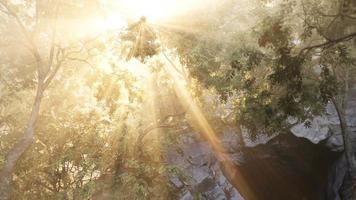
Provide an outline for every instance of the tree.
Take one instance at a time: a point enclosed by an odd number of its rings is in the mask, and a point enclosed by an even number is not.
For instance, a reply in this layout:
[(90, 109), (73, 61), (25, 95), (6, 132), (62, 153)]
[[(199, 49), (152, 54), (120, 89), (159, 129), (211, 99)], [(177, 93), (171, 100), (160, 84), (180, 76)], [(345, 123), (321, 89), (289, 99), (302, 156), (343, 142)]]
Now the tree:
[[(233, 106), (232, 112), (236, 123), (248, 129), (251, 137), (255, 137), (259, 134), (263, 133), (271, 135), (288, 131), (296, 123), (304, 123), (307, 128), (313, 117), (324, 113), (326, 104), (330, 102), (336, 107), (344, 140), (345, 152), (348, 161), (351, 177), (355, 172), (355, 153), (351, 143), (350, 132), (347, 127), (346, 120), (345, 106), (350, 85), (350, 72), (355, 66), (354, 47), (353, 42), (356, 36), (353, 13), (351, 12), (355, 3), (351, 1), (300, 1), (289, 0), (278, 2), (269, 2), (261, 1), (257, 4), (256, 8), (260, 14), (257, 22), (250, 16), (251, 27), (248, 33), (235, 30), (233, 25), (225, 27), (221, 25), (230, 15), (228, 11), (212, 18), (219, 19), (205, 27), (201, 26), (206, 19), (197, 19), (195, 26), (198, 30), (193, 33), (177, 32), (177, 41), (170, 42), (178, 49), (182, 62), (186, 64), (192, 75), (196, 79), (207, 88), (212, 88), (220, 94), (222, 102), (233, 101)], [(339, 7), (335, 7), (333, 3), (338, 3)]]
[[(356, 3), (349, 1), (340, 1), (340, 9), (335, 9), (332, 2), (307, 0), (300, 2), (295, 0), (279, 1), (242, 1), (238, 4), (234, 1), (228, 1), (217, 8), (217, 12), (206, 15), (200, 13), (180, 19), (183, 26), (196, 28), (191, 30), (160, 26), (156, 27), (160, 35), (142, 19), (114, 38), (110, 33), (100, 33), (94, 28), (85, 31), (94, 33), (88, 36), (79, 31), (81, 24), (66, 20), (76, 17), (84, 20), (91, 18), (88, 9), (93, 13), (100, 11), (99, 1), (26, 1), (22, 3), (0, 0), (0, 19), (5, 25), (0, 25), (2, 47), (9, 42), (17, 44), (15, 48), (1, 49), (0, 54), (5, 60), (0, 65), (1, 96), (0, 101), (0, 134), (0, 150), (1, 155), (0, 198), (73, 199), (101, 198), (131, 199), (168, 198), (178, 192), (168, 180), (173, 175), (180, 176), (177, 169), (164, 163), (163, 156), (165, 149), (174, 147), (175, 137), (186, 126), (195, 124), (184, 117), (198, 113), (200, 124), (206, 125), (202, 132), (214, 132), (197, 107), (189, 106), (191, 99), (189, 95), (179, 94), (174, 76), (182, 76), (197, 97), (202, 97), (208, 92), (219, 96), (218, 104), (226, 104), (230, 113), (226, 114), (239, 126), (248, 129), (252, 139), (262, 133), (271, 135), (288, 131), (296, 123), (304, 123), (307, 127), (314, 116), (324, 113), (325, 105), (332, 101), (338, 113), (345, 144), (346, 154), (352, 177), (356, 170), (355, 157), (346, 120), (346, 109), (355, 59), (355, 48), (352, 43), (355, 37), (354, 15), (351, 8)], [(123, 53), (128, 45), (127, 60), (135, 59), (144, 63), (150, 75), (146, 77), (137, 76), (130, 68), (121, 69)], [(180, 60), (190, 72), (177, 68), (164, 51), (164, 44), (177, 51)], [(173, 75), (162, 68), (162, 62), (157, 54), (162, 54), (178, 73)], [(209, 104), (205, 106), (207, 112), (215, 112), (215, 106)], [(243, 7), (247, 13), (240, 13), (237, 7)], [(32, 105), (28, 104), (34, 93), (35, 97)], [(22, 56), (15, 57), (13, 51)]]
[[(57, 3), (58, 9), (58, 18), (53, 18), (49, 7), (51, 2), (41, 4), (37, 26), (27, 25), (37, 17), (22, 16), (22, 11), (28, 11), (29, 5), (36, 5), (35, 0), (28, 5), (3, 4), (5, 13), (0, 20), (12, 24), (12, 15), (8, 15), (7, 8), (19, 10), (14, 14), (23, 20), (24, 27), (32, 36), (28, 40), (34, 43), (37, 51), (29, 51), (19, 41), (24, 40), (23, 33), (17, 31), (18, 24), (14, 24), (16, 34), (7, 34), (11, 26), (1, 27), (1, 35), (7, 36), (1, 42), (10, 41), (17, 45), (9, 49), (15, 48), (20, 58), (15, 60), (11, 51), (0, 50), (5, 62), (0, 65), (1, 88), (5, 90), (1, 95), (0, 107), (2, 111), (0, 116), (1, 138), (0, 151), (3, 174), (1, 178), (2, 184), (2, 199), (60, 199), (67, 198), (78, 199), (110, 197), (114, 199), (146, 199), (153, 197), (165, 199), (173, 196), (177, 191), (168, 180), (171, 175), (179, 173), (177, 169), (162, 162), (161, 152), (174, 142), (172, 136), (175, 132), (174, 128), (167, 134), (159, 134), (157, 124), (165, 123), (159, 126), (179, 127), (171, 111), (168, 105), (163, 108), (164, 101), (158, 108), (151, 105), (157, 99), (171, 95), (167, 92), (173, 89), (158, 61), (152, 61), (147, 70), (156, 76), (151, 82), (155, 87), (147, 84), (149, 77), (139, 78), (131, 72), (121, 68), (122, 56), (118, 52), (122, 46), (116, 46), (121, 37), (114, 37), (109, 33), (94, 33), (88, 36), (77, 37), (77, 28), (69, 32), (67, 26), (74, 26), (66, 19), (79, 12), (77, 5)], [(26, 133), (25, 138), (21, 133), (28, 110), (32, 110), (34, 114), (31, 118), (30, 134)], [(28, 108), (28, 101), (32, 101), (34, 89), (39, 95), (34, 106)], [(113, 51), (118, 54), (109, 59), (105, 56)], [(33, 62), (32, 53), (37, 56), (41, 63)], [(147, 115), (147, 110), (151, 110), (155, 117)], [(90, 17), (78, 14), (84, 21)], [(157, 93), (154, 95), (148, 94), (145, 89)], [(86, 1), (80, 6), (89, 6)], [(158, 89), (163, 84), (165, 89)], [(159, 136), (160, 140), (152, 140)], [(52, 17), (53, 21), (46, 21)], [(9, 65), (15, 69), (8, 69)], [(161, 191), (164, 186), (165, 192)], [(39, 76), (40, 72), (45, 74)]]
[[(41, 55), (37, 46), (32, 38), (32, 35), (28, 27), (28, 24), (22, 21), (18, 13), (15, 12), (15, 6), (9, 2), (1, 1), (1, 11), (6, 14), (8, 18), (12, 18), (19, 28), (25, 39), (25, 45), (29, 45), (29, 50), (34, 58), (36, 64), (38, 81), (37, 85), (36, 94), (28, 121), (24, 133), (23, 137), (19, 139), (9, 151), (6, 156), (5, 161), (0, 173), (0, 199), (7, 199), (9, 194), (9, 189), (11, 182), (12, 174), (21, 155), (28, 149), (32, 142), (34, 137), (34, 131), (40, 108), (41, 102), (43, 98), (44, 92), (52, 81), (63, 62), (64, 50), (55, 46), (55, 30), (52, 30), (52, 39), (50, 45), (49, 59), (45, 60)], [(58, 13), (55, 12), (54, 19)], [(56, 9), (58, 10), (58, 4)]]
[[(76, 44), (72, 45), (64, 46), (59, 39), (59, 35), (58, 20), (63, 12), (71, 12), (60, 1), (50, 1), (46, 3), (42, 1), (29, 1), (17, 3), (3, 0), (0, 4), (1, 20), (9, 26), (14, 28), (11, 30), (3, 30), (4, 32), (11, 31), (15, 33), (6, 35), (11, 42), (17, 41), (17, 48), (22, 50), (27, 49), (28, 53), (21, 51), (26, 58), (20, 58), (20, 62), (24, 61), (29, 62), (28, 55), (32, 56), (32, 62), (23, 65), (29, 65), (30, 72), (35, 74), (29, 75), (32, 82), (30, 86), (36, 86), (35, 93), (35, 97), (32, 105), (30, 114), (23, 134), (8, 151), (5, 157), (0, 174), (0, 199), (8, 199), (10, 186), (12, 178), (16, 165), (21, 157), (30, 146), (34, 139), (36, 124), (38, 120), (41, 105), (45, 92), (48, 88), (59, 70), (64, 63), (73, 60), (73, 54), (80, 53), (82, 50), (78, 52)], [(29, 7), (35, 8), (34, 13)], [(10, 60), (13, 55), (9, 54)], [(54, 10), (50, 9), (50, 4)]]

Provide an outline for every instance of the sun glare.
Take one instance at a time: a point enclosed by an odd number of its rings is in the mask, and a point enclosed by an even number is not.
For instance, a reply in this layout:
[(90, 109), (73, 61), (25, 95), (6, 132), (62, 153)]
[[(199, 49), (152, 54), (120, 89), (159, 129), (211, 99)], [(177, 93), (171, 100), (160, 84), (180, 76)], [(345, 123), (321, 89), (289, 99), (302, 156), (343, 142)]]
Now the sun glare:
[(182, 15), (187, 12), (200, 6), (206, 1), (202, 0), (108, 0), (108, 2), (116, 12), (118, 12), (125, 18), (131, 18), (136, 19), (142, 16), (146, 16), (149, 20), (155, 22), (165, 18), (175, 16)]

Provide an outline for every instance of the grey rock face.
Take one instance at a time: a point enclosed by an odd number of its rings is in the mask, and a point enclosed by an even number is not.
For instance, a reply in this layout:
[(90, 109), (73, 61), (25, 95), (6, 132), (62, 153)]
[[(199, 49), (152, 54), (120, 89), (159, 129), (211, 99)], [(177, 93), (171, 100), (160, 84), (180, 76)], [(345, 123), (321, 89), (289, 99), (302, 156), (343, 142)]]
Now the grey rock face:
[[(311, 130), (302, 129), (298, 124), (297, 127), (293, 127), (292, 131), (295, 135), (308, 138), (309, 139), (314, 137), (314, 142), (312, 138), (311, 142), (317, 143), (325, 138), (326, 138), (326, 146), (330, 148), (333, 151), (341, 152), (344, 150), (343, 139), (340, 128), (339, 118), (335, 107), (331, 103), (326, 106), (326, 115), (322, 117), (324, 120), (313, 120), (313, 124)], [(329, 179), (329, 187), (327, 199), (351, 199), (353, 191), (353, 185), (350, 174), (348, 172), (348, 166), (344, 156), (338, 160), (330, 170)], [(356, 144), (356, 68), (352, 68), (349, 75), (351, 79), (349, 83), (350, 87), (346, 95), (346, 105), (345, 110), (347, 127), (350, 133), (349, 137), (351, 138), (353, 144)], [(317, 139), (312, 135), (318, 135)]]
[(184, 192), (181, 196), (180, 200), (193, 200), (194, 199), (192, 195), (189, 191), (185, 191), (187, 192)]
[(171, 178), (170, 180), (174, 185), (176, 188), (180, 189), (184, 186), (183, 182), (176, 177)]
[(304, 124), (299, 124), (291, 128), (291, 132), (296, 136), (298, 137), (302, 137), (306, 138), (312, 142), (316, 144), (330, 136), (329, 127), (329, 121), (327, 117), (326, 116), (323, 116), (319, 117), (315, 117), (312, 122), (310, 128), (305, 127)]
[[(305, 127), (304, 124), (298, 124), (291, 128), (291, 132), (298, 137), (306, 138), (315, 144), (316, 144), (326, 139), (326, 144), (331, 150), (339, 152), (343, 150), (343, 138), (341, 134), (340, 125), (339, 119), (336, 111), (333, 105), (331, 103), (326, 106), (326, 114), (322, 116), (315, 117), (311, 123), (311, 127), (309, 128)], [(347, 124), (349, 128), (353, 129), (356, 125), (356, 97), (355, 99), (349, 100), (347, 109), (346, 110), (346, 114)], [(352, 135), (351, 137), (356, 139), (356, 135)]]
[[(184, 177), (190, 177), (184, 180), (179, 177), (172, 177), (171, 182), (178, 188), (182, 190), (180, 200), (190, 200), (198, 198), (204, 200), (228, 199), (239, 200), (243, 199), (239, 193), (225, 177), (218, 163), (225, 160), (217, 160), (210, 145), (204, 141), (195, 133), (182, 135), (179, 140), (181, 151), (177, 151), (170, 149), (166, 156), (168, 163), (177, 167), (182, 171)], [(315, 117), (312, 122), (310, 128), (306, 128), (303, 123), (292, 127), (291, 131), (295, 136), (307, 139), (315, 144), (325, 141), (326, 146), (332, 150), (338, 152), (343, 151), (343, 140), (340, 129), (340, 125), (336, 110), (332, 104), (328, 104), (324, 115)], [(240, 151), (240, 139), (244, 142), (247, 147), (255, 148), (259, 144), (264, 144), (271, 140), (274, 136), (270, 137), (262, 134), (255, 141), (249, 140), (247, 130), (241, 129), (242, 138), (238, 137), (234, 130), (230, 130), (220, 136), (220, 141), (228, 155), (223, 159), (227, 158), (235, 164), (240, 165), (245, 162), (244, 156)], [(329, 184), (330, 191), (327, 195), (335, 199), (340, 198), (338, 196), (339, 190), (344, 180), (345, 170), (344, 161), (341, 160), (336, 163), (332, 169), (335, 172), (330, 175), (335, 180), (330, 180)], [(352, 84), (355, 86), (350, 89), (348, 97), (348, 105), (346, 109), (347, 119), (347, 124), (353, 134), (352, 138), (356, 139), (356, 84)], [(264, 159), (269, 161), (273, 159), (270, 152), (263, 151), (265, 156), (260, 154), (259, 162)], [(282, 159), (277, 159), (275, 163), (279, 163)], [(342, 194), (349, 194), (349, 192), (342, 192)], [(281, 147), (283, 151), (287, 148)], [(346, 187), (346, 190), (351, 187)]]
[[(333, 104), (329, 103), (326, 108), (326, 112), (324, 116), (315, 117), (315, 119), (313, 120), (311, 128), (306, 128), (301, 124), (295, 126), (291, 130), (296, 136), (300, 137), (304, 137), (308, 139), (314, 143), (318, 143), (321, 141), (326, 139), (327, 144), (332, 150), (337, 151), (343, 151), (343, 140), (340, 129), (340, 124), (337, 112)], [(355, 129), (356, 125), (356, 69), (352, 69), (350, 72), (351, 79), (349, 84), (350, 86), (346, 96), (346, 106), (345, 110), (347, 126), (352, 129)], [(356, 142), (356, 134), (352, 134), (351, 136)], [(353, 130), (350, 132), (355, 133), (356, 131)]]
[[(180, 177), (172, 177), (171, 181), (175, 186), (183, 191), (180, 198), (182, 200), (190, 200), (196, 198), (208, 200), (223, 200), (227, 199), (236, 200), (243, 200), (238, 191), (230, 184), (221, 171), (218, 160), (216, 160), (213, 151), (208, 143), (200, 139), (198, 134), (195, 133), (183, 134), (179, 140), (180, 152), (170, 149), (166, 156), (167, 162), (170, 164), (175, 166), (181, 170), (184, 177), (188, 177), (184, 180)], [(236, 148), (237, 142), (235, 136), (235, 132), (222, 136), (222, 140), (227, 149), (230, 148)], [(236, 161), (240, 159), (238, 155), (236, 155)]]

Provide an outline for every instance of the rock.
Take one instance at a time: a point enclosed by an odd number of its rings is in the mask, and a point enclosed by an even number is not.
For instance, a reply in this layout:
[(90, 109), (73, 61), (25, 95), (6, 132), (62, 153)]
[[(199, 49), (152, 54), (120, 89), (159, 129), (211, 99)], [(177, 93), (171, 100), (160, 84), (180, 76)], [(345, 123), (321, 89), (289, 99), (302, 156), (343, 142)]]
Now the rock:
[(184, 169), (183, 170), (184, 173), (189, 175), (193, 179), (191, 184), (194, 185), (200, 184), (204, 180), (209, 177), (212, 172), (211, 171), (207, 166), (195, 167), (197, 166), (189, 166), (188, 168)]
[(174, 177), (170, 179), (170, 180), (176, 188), (180, 189), (184, 186), (183, 182), (178, 179), (177, 177)]
[(330, 125), (338, 125), (340, 124), (336, 109), (335, 108), (333, 105), (334, 104), (329, 103), (326, 107), (326, 114), (328, 118), (329, 124)]
[(321, 116), (319, 117), (315, 117), (311, 123), (311, 127), (307, 128), (303, 123), (296, 125), (291, 128), (291, 132), (298, 137), (301, 137), (306, 138), (315, 144), (316, 144), (330, 136), (329, 127), (329, 123), (330, 125), (328, 118), (325, 116)]
[(191, 164), (194, 165), (201, 166), (207, 163), (211, 155), (211, 151), (212, 152), (208, 144), (206, 143), (200, 142), (202, 143), (196, 143), (192, 145), (186, 145), (186, 146), (183, 150), (186, 160), (187, 158)]
[(204, 199), (211, 200), (227, 200), (227, 199), (226, 195), (224, 191), (221, 187), (216, 186), (212, 188), (206, 192), (201, 195), (204, 197), (206, 198)]
[(193, 200), (194, 199), (192, 195), (189, 191), (187, 191), (183, 193), (180, 199), (181, 200)]
[[(197, 195), (201, 199), (211, 200), (220, 199), (228, 199), (243, 200), (239, 193), (230, 183), (225, 177), (221, 170), (218, 162), (214, 157), (214, 153), (210, 145), (206, 142), (200, 139), (198, 134), (192, 133), (180, 136), (179, 144), (182, 154), (173, 149), (169, 149), (165, 157), (168, 163), (175, 166), (182, 172), (184, 177), (187, 177), (183, 184), (178, 177), (172, 177), (170, 180), (176, 188), (184, 190), (180, 199), (185, 200), (193, 199), (193, 196)], [(234, 135), (225, 134), (224, 139), (224, 144), (228, 150), (238, 144)], [(241, 154), (236, 154), (234, 160), (238, 161), (242, 158)], [(235, 134), (234, 132), (229, 134)]]
[[(306, 139), (296, 137), (292, 134), (282, 134), (270, 140), (267, 144), (262, 144), (252, 148), (244, 148), (245, 161), (242, 165), (238, 166), (239, 171), (243, 176), (245, 182), (256, 196), (260, 200), (279, 199), (298, 200), (302, 199), (311, 200), (323, 199), (323, 195), (325, 195), (328, 183), (329, 169), (341, 154), (330, 150), (322, 144), (314, 144)], [(240, 182), (234, 181), (236, 189), (243, 187)]]
[(340, 152), (344, 150), (343, 141), (343, 137), (341, 133), (340, 127), (338, 126), (330, 125), (330, 135), (332, 135), (328, 138), (327, 139), (325, 143), (328, 148), (333, 151)]
[(216, 184), (215, 180), (211, 177), (208, 177), (206, 178), (195, 186), (194, 190), (200, 193), (208, 192), (214, 188), (215, 188)]
[(224, 147), (227, 151), (234, 152), (238, 151), (241, 147), (241, 141), (239, 141), (240, 139), (236, 130), (232, 129), (227, 129), (220, 137), (220, 141), (222, 146), (224, 146)]
[[(169, 149), (165, 157), (168, 163), (180, 169), (184, 177), (189, 177), (182, 182), (178, 177), (173, 177), (171, 181), (175, 187), (184, 191), (180, 199), (194, 199), (193, 197), (207, 200), (214, 199), (227, 199), (242, 200), (246, 191), (240, 189), (241, 195), (236, 188), (242, 188), (248, 186), (259, 199), (286, 199), (293, 200), (308, 199), (317, 200), (325, 197), (327, 187), (335, 188), (339, 186), (335, 181), (340, 179), (342, 168), (334, 168), (338, 174), (328, 173), (333, 166), (343, 166), (342, 163), (335, 165), (336, 161), (343, 149), (343, 143), (338, 122), (335, 118), (335, 113), (330, 106), (327, 115), (315, 118), (312, 123), (312, 127), (308, 129), (302, 124), (292, 128), (293, 134), (283, 134), (271, 137), (261, 134), (256, 141), (249, 139), (246, 130), (241, 132), (247, 147), (242, 148), (240, 143), (237, 131), (232, 129), (227, 131), (220, 135), (221, 143), (226, 151), (225, 156), (216, 158), (210, 145), (199, 137), (199, 134), (193, 133), (184, 134), (178, 140), (180, 151)], [(222, 169), (219, 163), (233, 162), (240, 176), (232, 177), (225, 177)], [(218, 160), (221, 158), (229, 160)]]
[(329, 179), (327, 189), (327, 198), (325, 199), (332, 200), (341, 200), (340, 193), (340, 188), (342, 187), (344, 180), (344, 178), (347, 172), (347, 166), (346, 159), (344, 155), (342, 155), (332, 166), (330, 169), (329, 175)]

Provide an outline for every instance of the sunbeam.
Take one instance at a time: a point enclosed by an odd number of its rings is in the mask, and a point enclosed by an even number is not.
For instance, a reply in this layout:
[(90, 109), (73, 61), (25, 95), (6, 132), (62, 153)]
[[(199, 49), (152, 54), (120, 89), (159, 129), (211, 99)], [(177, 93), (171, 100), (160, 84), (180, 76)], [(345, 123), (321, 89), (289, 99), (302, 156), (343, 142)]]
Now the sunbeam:
[(21, 199), (129, 200), (202, 199), (291, 200), (310, 199), (356, 199), (356, 158), (355, 138), (356, 72), (356, 1), (299, 0), (0, 0), (0, 200)]
[(189, 91), (186, 85), (188, 83), (178, 78), (178, 77), (175, 64), (165, 55), (166, 62), (164, 66), (166, 70), (170, 76), (172, 80), (174, 80), (176, 92), (182, 104), (186, 106), (187, 111), (192, 117), (192, 123), (198, 127), (198, 131), (209, 143), (212, 147), (217, 158), (223, 166), (228, 177), (232, 177), (230, 181), (234, 182), (233, 184), (239, 186), (239, 191), (248, 199), (256, 200), (256, 197), (245, 180), (243, 176), (238, 169), (232, 162), (223, 146), (221, 144), (213, 128), (208, 121), (199, 107), (195, 102)]

